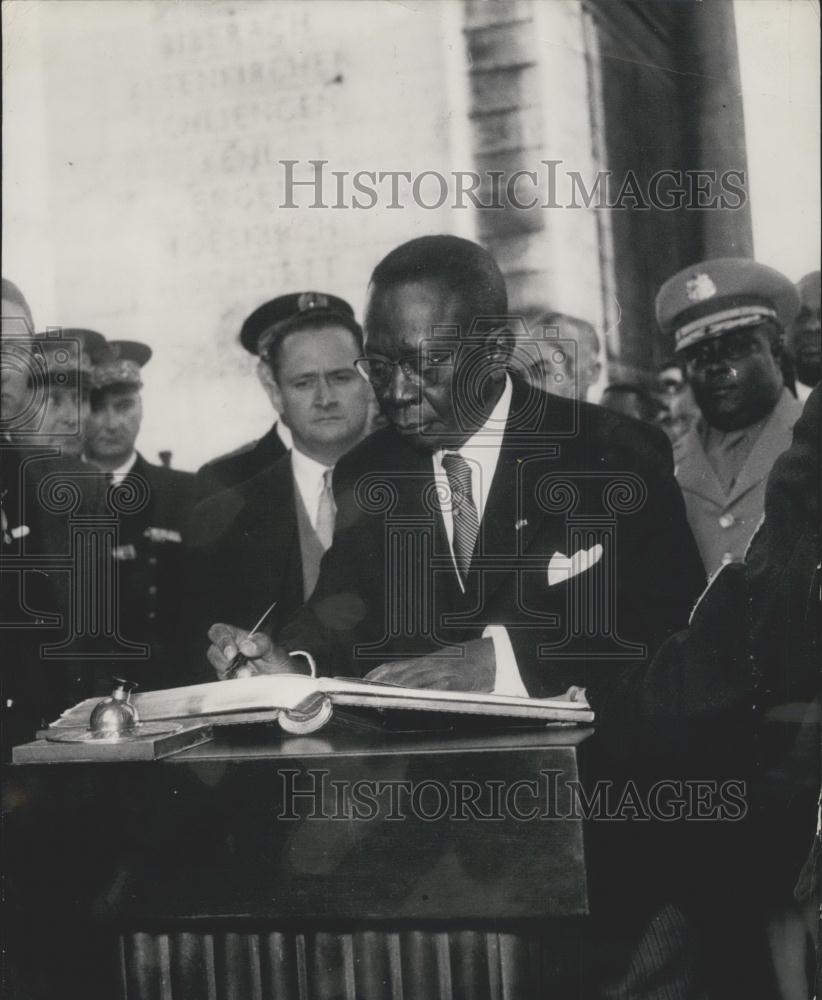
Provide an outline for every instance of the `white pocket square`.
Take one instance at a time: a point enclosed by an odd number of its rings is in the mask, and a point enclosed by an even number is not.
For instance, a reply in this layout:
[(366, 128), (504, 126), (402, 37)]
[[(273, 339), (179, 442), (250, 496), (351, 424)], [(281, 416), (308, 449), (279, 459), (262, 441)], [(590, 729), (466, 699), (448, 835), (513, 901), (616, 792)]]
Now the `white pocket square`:
[(549, 561), (547, 573), (549, 587), (557, 584), (568, 580), (592, 568), (601, 558), (603, 554), (603, 548), (601, 544), (597, 544), (587, 550), (579, 550), (570, 557), (556, 551)]

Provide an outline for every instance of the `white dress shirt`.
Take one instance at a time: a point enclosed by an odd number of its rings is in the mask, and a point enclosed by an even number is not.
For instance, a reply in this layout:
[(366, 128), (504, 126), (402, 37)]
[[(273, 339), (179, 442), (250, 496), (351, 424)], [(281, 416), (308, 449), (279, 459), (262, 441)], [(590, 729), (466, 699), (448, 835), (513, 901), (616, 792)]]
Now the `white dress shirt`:
[[(458, 454), (470, 465), (472, 478), (471, 489), (479, 520), (481, 524), (500, 453), (512, 397), (512, 382), (506, 374), (505, 388), (484, 425), (458, 449), (440, 449), (433, 453), (434, 476), (440, 490), (439, 495), (449, 497), (450, 493), (449, 481), (441, 460), (446, 453)], [(455, 569), (457, 565), (453, 550), (453, 517), (450, 503), (445, 503), (440, 507)]]
[(127, 461), (122, 464), (108, 473), (111, 478), (111, 483), (116, 484), (121, 483), (135, 465), (137, 458), (137, 453), (135, 449), (131, 454)]
[[(441, 462), (446, 453), (457, 453), (470, 465), (472, 478), (472, 496), (481, 525), (499, 458), (512, 398), (512, 382), (506, 373), (503, 392), (484, 425), (458, 449), (438, 449), (432, 456), (435, 480), (440, 488), (437, 495), (450, 498), (449, 480)], [(527, 697), (527, 690), (522, 682), (507, 630), (502, 626), (488, 625), (483, 633), (483, 638), (491, 638), (494, 644), (496, 671), (494, 693)], [(459, 574), (453, 547), (453, 516), (450, 502), (445, 502), (440, 507), (454, 567), (461, 589), (465, 589)]]
[(290, 454), (292, 471), (298, 491), (312, 527), (316, 530), (319, 504), (323, 489), (325, 473), (331, 468), (320, 463), (299, 451), (296, 447), (292, 447)]
[(807, 386), (798, 380), (795, 381), (796, 390), (796, 396), (800, 403), (804, 404), (812, 392), (814, 387), (812, 386)]
[(291, 430), (283, 423), (282, 419), (278, 419), (275, 425), (275, 430), (277, 435), (281, 442), (287, 450), (292, 450), (293, 446), (293, 438)]
[[(316, 530), (320, 498), (323, 490), (325, 472), (331, 468), (320, 463), (301, 452), (293, 444), (290, 449), (292, 473), (304, 507), (312, 527)], [(316, 678), (317, 672), (316, 662), (311, 654), (302, 650), (292, 650), (290, 656), (304, 658), (309, 667), (311, 676)], [(279, 435), (281, 428), (288, 431), (279, 421), (277, 425)]]

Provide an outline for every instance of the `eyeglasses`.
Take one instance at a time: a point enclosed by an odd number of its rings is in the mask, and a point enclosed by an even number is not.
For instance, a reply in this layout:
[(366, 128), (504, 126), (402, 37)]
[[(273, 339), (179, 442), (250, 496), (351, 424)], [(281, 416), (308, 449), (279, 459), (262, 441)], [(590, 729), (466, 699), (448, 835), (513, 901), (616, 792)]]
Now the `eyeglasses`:
[(420, 386), (433, 386), (440, 381), (445, 370), (453, 364), (454, 356), (452, 350), (433, 350), (404, 356), (394, 361), (380, 357), (359, 357), (354, 363), (359, 374), (375, 388), (383, 389), (388, 386), (393, 376), (394, 367), (399, 367), (404, 377), (414, 384)]
[(704, 370), (710, 363), (720, 363), (726, 361), (738, 361), (759, 351), (760, 345), (758, 339), (749, 332), (730, 333), (702, 343), (686, 350), (684, 360), (688, 372)]

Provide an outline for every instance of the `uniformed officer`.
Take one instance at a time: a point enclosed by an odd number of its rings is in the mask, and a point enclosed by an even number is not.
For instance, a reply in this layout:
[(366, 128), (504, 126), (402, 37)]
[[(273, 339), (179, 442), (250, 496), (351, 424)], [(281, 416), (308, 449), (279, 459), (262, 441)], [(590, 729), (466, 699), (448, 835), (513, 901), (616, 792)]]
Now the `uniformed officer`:
[(86, 441), (86, 459), (108, 475), (110, 505), (118, 515), (118, 537), (113, 556), (117, 564), (119, 588), (119, 635), (126, 641), (147, 646), (146, 659), (122, 666), (127, 676), (140, 684), (143, 689), (170, 686), (175, 678), (180, 617), (185, 600), (184, 592), (187, 522), (196, 496), (194, 475), (150, 463), (134, 448), (142, 420), (141, 370), (153, 354), (148, 345), (131, 341), (109, 341), (109, 358), (96, 367)]
[(4, 379), (4, 406), (10, 396), (13, 401), (0, 445), (0, 482), (3, 572), (0, 584), (0, 626), (4, 626), (3, 646), (7, 656), (3, 677), (4, 744), (32, 738), (35, 728), (92, 691), (94, 679), (76, 654), (73, 641), (84, 641), (81, 624), (86, 618), (83, 602), (70, 563), (93, 570), (78, 547), (77, 523), (104, 512), (102, 482), (80, 462), (95, 362), (105, 357), (106, 343), (101, 334), (85, 329), (56, 329), (27, 338), (4, 338), (2, 356), (4, 372), (8, 365), (13, 393)]
[(82, 454), (95, 366), (105, 358), (107, 350), (105, 338), (98, 331), (82, 328), (59, 328), (35, 335), (32, 344), (32, 355), (29, 373), (29, 385), (32, 396), (30, 400), (32, 423), (19, 429), (31, 432), (33, 442), (58, 448), (60, 455), (79, 458)]
[(677, 355), (682, 358), (701, 415), (695, 426), (674, 445), (676, 475), (684, 495), (689, 521), (709, 575), (728, 562), (740, 561), (763, 513), (765, 481), (775, 460), (790, 444), (792, 428), (803, 408), (786, 385), (784, 369), (784, 333), (798, 312), (799, 300), (793, 284), (781, 273), (747, 258), (721, 258), (692, 265), (673, 276), (661, 287), (656, 300), (656, 318), (663, 332), (674, 333)]

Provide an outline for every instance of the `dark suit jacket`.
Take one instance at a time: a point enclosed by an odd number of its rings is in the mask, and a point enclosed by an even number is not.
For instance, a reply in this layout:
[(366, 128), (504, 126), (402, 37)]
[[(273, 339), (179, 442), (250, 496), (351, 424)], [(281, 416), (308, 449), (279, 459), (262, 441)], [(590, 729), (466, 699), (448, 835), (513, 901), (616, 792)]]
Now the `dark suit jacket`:
[(712, 775), (731, 775), (753, 781), (763, 809), (807, 799), (819, 782), (819, 755), (807, 747), (818, 747), (819, 703), (821, 688), (819, 661), (819, 586), (820, 582), (819, 485), (820, 409), (822, 390), (815, 389), (794, 429), (792, 446), (778, 458), (767, 481), (764, 521), (751, 543), (744, 563), (728, 565), (718, 573), (697, 604), (689, 629), (669, 639), (648, 668), (625, 675), (623, 689), (601, 690), (594, 684), (588, 695), (604, 726), (623, 727), (636, 741), (636, 753), (652, 753), (669, 765), (693, 774), (706, 767)]
[(140, 454), (125, 481), (144, 491), (145, 502), (132, 512), (118, 512), (118, 545), (114, 554), (119, 576), (119, 612), (120, 634), (127, 642), (144, 644), (149, 647), (149, 659), (131, 662), (122, 668), (128, 677), (138, 682), (142, 689), (166, 687), (175, 682), (178, 657), (186, 651), (180, 648), (180, 634), (184, 609), (189, 598), (185, 592), (188, 525), (195, 501), (195, 478), (193, 474), (149, 463)]
[(187, 631), (197, 658), (194, 674), (201, 680), (213, 680), (213, 674), (205, 659), (207, 629), (218, 620), (250, 629), (272, 601), (279, 601), (272, 620), (273, 624), (287, 620), (303, 602), (303, 580), (293, 478), (289, 454), (285, 453), (274, 464), (249, 480), (205, 499), (196, 506), (192, 520), (192, 599)]
[(813, 842), (818, 859), (821, 844), (814, 837), (822, 751), (820, 645), (819, 451), (822, 389), (816, 388), (794, 428), (792, 446), (777, 459), (766, 485), (764, 522), (752, 541), (744, 562), (722, 568), (698, 602), (689, 628), (666, 641), (651, 664), (623, 674), (620, 686), (590, 686), (587, 693), (600, 721), (600, 734), (641, 762), (653, 762), (656, 778), (736, 783), (743, 808), (731, 822), (688, 822), (668, 825), (667, 838), (654, 844), (656, 852), (667, 857), (666, 871), (679, 898), (699, 912), (695, 923), (703, 928), (710, 975), (716, 996), (772, 997), (777, 994), (771, 971), (751, 959), (768, 954), (765, 931), (770, 914), (786, 905)]
[(198, 496), (202, 498), (223, 490), (236, 486), (261, 472), (288, 452), (277, 432), (277, 426), (275, 422), (267, 433), (259, 439), (244, 445), (229, 453), (213, 459), (203, 465), (197, 472)]
[[(673, 473), (670, 444), (659, 431), (600, 408), (536, 392), (515, 380), (511, 410), (465, 595), (461, 592), (450, 559), (444, 527), (436, 504), (431, 456), (415, 450), (390, 427), (377, 432), (337, 463), (334, 482), (338, 511), (334, 544), (323, 560), (320, 579), (311, 600), (279, 634), (286, 647), (311, 650), (324, 673), (363, 674), (380, 662), (430, 651), (480, 636), (488, 623), (508, 626), (526, 688), (534, 696), (555, 694), (595, 676), (612, 677), (633, 661), (645, 662), (665, 638), (683, 625), (705, 580)], [(553, 554), (587, 549), (601, 543), (604, 556), (580, 578), (548, 586), (548, 564)]]

